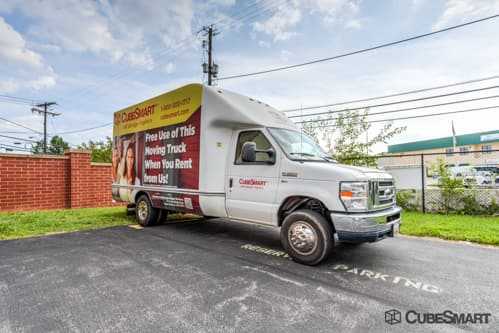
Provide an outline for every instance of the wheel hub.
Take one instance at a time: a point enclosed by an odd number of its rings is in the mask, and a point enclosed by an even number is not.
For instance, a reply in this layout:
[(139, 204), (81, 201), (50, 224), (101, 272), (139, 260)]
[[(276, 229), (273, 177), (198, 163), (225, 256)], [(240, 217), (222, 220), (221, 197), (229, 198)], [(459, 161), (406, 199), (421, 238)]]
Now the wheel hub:
[(311, 253), (316, 249), (317, 245), (317, 235), (313, 227), (308, 223), (304, 221), (298, 221), (293, 224), (290, 228), (288, 232), (288, 239), (290, 244), (294, 250), (302, 255), (307, 255)]
[(138, 204), (137, 209), (138, 215), (140, 220), (144, 220), (147, 218), (148, 214), (148, 206), (146, 202), (144, 201), (140, 201)]

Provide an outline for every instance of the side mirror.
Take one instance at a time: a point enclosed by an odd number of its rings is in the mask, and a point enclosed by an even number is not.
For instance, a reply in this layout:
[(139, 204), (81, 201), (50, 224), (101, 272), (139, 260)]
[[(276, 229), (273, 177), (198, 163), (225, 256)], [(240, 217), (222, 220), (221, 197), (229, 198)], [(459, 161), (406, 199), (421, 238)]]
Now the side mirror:
[(243, 162), (255, 162), (256, 160), (256, 143), (254, 142), (245, 142), (242, 147), (241, 157)]
[(241, 157), (243, 162), (255, 162), (256, 160), (256, 153), (265, 153), (268, 155), (269, 159), (266, 163), (271, 164), (275, 163), (275, 152), (273, 149), (263, 150), (257, 150), (256, 147), (256, 143), (254, 142), (245, 142), (242, 147)]

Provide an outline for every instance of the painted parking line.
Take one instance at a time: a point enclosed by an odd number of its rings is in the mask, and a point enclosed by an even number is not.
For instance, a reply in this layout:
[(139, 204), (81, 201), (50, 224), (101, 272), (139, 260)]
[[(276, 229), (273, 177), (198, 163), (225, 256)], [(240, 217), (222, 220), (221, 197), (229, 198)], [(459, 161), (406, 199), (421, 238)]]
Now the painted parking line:
[[(429, 293), (438, 294), (442, 292), (442, 288), (438, 286), (412, 278), (402, 277), (404, 276), (390, 274), (383, 272), (379, 272), (356, 266), (341, 263), (339, 264), (335, 264), (332, 268), (333, 271), (349, 275), (355, 275), (363, 278), (382, 283), (399, 285), (407, 288)], [(282, 251), (272, 249), (252, 244), (245, 244), (240, 247), (246, 250), (271, 256), (291, 259), (288, 254)]]

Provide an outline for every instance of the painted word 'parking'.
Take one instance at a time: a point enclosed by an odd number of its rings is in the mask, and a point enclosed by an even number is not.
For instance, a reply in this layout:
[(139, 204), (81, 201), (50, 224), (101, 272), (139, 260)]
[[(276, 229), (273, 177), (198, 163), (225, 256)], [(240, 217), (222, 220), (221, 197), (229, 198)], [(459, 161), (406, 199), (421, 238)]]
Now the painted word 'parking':
[(343, 264), (336, 264), (333, 268), (333, 270), (340, 271), (360, 276), (364, 276), (370, 279), (395, 284), (400, 284), (406, 287), (420, 290), (432, 293), (441, 293), (441, 288), (433, 285), (409, 279), (405, 277), (386, 274)]

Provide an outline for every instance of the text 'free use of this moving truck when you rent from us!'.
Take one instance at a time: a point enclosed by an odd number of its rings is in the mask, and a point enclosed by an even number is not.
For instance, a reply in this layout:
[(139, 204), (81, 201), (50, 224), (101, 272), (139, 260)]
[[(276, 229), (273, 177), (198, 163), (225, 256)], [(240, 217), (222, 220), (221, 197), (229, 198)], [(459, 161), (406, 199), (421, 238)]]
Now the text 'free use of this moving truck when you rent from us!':
[(282, 246), (295, 261), (311, 265), (317, 264), (326, 258), (331, 251), (335, 241), (372, 242), (394, 235), (401, 222), (400, 209), (396, 206), (394, 180), (390, 175), (380, 170), (356, 167), (339, 164), (326, 155), (316, 142), (307, 136), (281, 112), (259, 101), (223, 89), (196, 84), (190, 84), (126, 108), (114, 114), (113, 145), (113, 198), (135, 204), (137, 221), (144, 226), (153, 225), (164, 219), (168, 212), (185, 212), (212, 217), (227, 218), (231, 221), (244, 221), (280, 227)]

